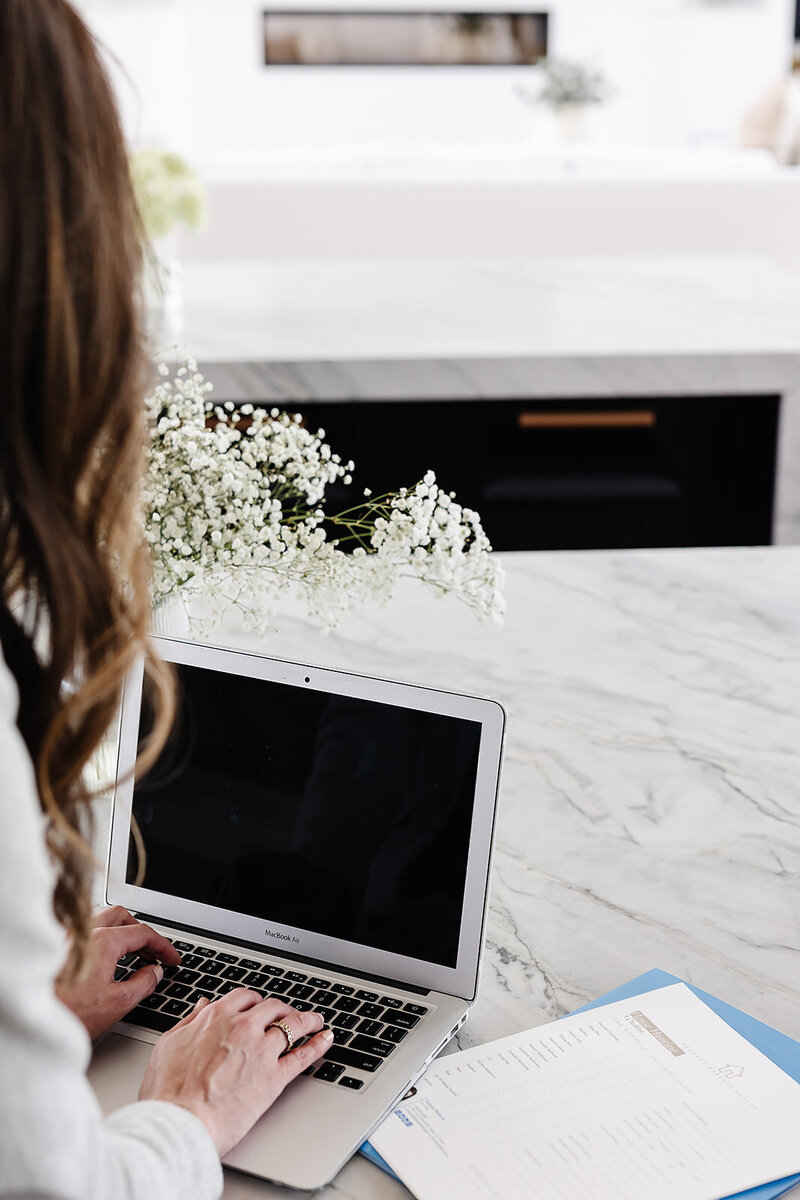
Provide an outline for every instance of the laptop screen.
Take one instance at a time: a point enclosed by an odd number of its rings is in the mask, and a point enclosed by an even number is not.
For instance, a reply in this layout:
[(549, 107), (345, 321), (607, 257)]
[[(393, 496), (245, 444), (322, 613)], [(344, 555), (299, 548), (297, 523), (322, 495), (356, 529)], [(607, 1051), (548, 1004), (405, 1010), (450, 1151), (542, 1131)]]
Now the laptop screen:
[[(132, 834), (129, 841), (126, 881), (160, 892), (449, 967), (456, 967), (481, 733), (480, 722), (188, 665), (178, 665), (181, 700), (175, 730), (158, 763), (134, 789), (133, 809), (145, 850), (143, 875)], [(145, 713), (139, 735), (147, 730)]]

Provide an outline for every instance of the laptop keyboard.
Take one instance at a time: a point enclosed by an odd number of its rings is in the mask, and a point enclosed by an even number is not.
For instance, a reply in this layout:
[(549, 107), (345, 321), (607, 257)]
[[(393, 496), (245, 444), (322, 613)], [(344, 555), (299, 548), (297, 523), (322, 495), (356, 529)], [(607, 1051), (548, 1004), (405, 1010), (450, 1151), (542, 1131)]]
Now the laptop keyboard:
[[(400, 997), (311, 974), (181, 940), (172, 942), (183, 958), (179, 967), (165, 967), (164, 977), (154, 992), (124, 1018), (128, 1021), (163, 1034), (189, 1013), (203, 995), (212, 1001), (241, 986), (265, 996), (276, 996), (300, 1011), (318, 1011), (335, 1036), (322, 1064), (316, 1064), (304, 1073), (317, 1080), (352, 1090), (361, 1090), (411, 1030), (425, 1017), (429, 1008)], [(123, 979), (152, 960), (131, 953), (120, 959), (114, 978)]]

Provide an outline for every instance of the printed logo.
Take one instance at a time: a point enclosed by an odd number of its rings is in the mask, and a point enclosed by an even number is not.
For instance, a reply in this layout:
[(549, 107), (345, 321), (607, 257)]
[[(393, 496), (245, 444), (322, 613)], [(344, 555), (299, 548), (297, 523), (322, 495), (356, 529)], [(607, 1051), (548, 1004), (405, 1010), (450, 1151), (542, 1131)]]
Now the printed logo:
[(282, 933), (267, 928), (265, 931), (265, 936), (299, 945), (301, 940), (295, 936)]
[(740, 1065), (727, 1064), (723, 1067), (719, 1068), (719, 1074), (724, 1078), (731, 1079), (743, 1077), (744, 1067)]

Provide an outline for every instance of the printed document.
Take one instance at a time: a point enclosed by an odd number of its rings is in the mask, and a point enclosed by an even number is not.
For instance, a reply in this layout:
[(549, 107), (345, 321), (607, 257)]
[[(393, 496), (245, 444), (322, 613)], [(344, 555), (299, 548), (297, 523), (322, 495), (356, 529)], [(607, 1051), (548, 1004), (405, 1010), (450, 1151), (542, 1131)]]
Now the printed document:
[(417, 1086), (417, 1094), (403, 1102), (370, 1138), (374, 1147), (420, 1200), (457, 1196), (461, 1200), (643, 1200), (713, 1200), (800, 1171), (800, 1086), (745, 1040), (682, 984), (675, 984), (437, 1060)]

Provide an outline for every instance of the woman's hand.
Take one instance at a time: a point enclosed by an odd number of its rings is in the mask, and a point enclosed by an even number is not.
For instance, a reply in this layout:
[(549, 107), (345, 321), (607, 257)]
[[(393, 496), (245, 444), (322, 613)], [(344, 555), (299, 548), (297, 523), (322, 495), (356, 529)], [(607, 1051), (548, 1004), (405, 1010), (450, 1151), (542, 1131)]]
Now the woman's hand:
[[(202, 999), (192, 1013), (159, 1038), (152, 1053), (139, 1095), (139, 1099), (169, 1101), (190, 1110), (205, 1124), (221, 1157), (236, 1145), (281, 1093), (287, 1084), (324, 1054), (334, 1038), (329, 1030), (320, 1031), (324, 1019), (316, 1012), (300, 1013), (276, 997), (263, 1000), (257, 993), (238, 988), (212, 1003)], [(286, 1052), (288, 1039), (279, 1028), (268, 1028), (274, 1021), (286, 1021), (297, 1041), (308, 1035), (309, 1041)]]
[(93, 928), (88, 965), (75, 981), (56, 980), (56, 992), (60, 1000), (82, 1020), (92, 1040), (98, 1038), (154, 990), (163, 975), (163, 969), (159, 962), (144, 966), (122, 981), (114, 981), (114, 973), (119, 959), (126, 953), (137, 952), (171, 966), (180, 963), (180, 955), (168, 940), (137, 920), (124, 908), (118, 906), (101, 911), (93, 920)]

